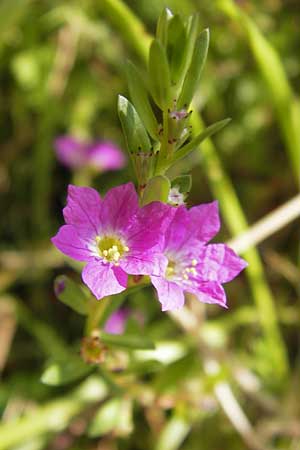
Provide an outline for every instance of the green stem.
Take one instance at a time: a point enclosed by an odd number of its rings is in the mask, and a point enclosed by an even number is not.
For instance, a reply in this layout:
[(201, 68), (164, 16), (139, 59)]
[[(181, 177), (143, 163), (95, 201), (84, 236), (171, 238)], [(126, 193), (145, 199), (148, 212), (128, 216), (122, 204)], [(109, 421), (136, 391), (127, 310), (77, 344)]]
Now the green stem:
[(230, 0), (218, 0), (218, 5), (219, 9), (242, 28), (261, 76), (264, 81), (269, 94), (270, 102), (273, 106), (285, 145), (292, 169), (299, 185), (300, 182), (300, 135), (299, 131), (300, 109), (300, 104), (299, 99), (295, 96), (280, 58), (276, 50), (262, 34), (252, 19), (238, 6), (237, 2)]
[(100, 300), (96, 300), (95, 297), (91, 297), (90, 304), (90, 310), (86, 320), (85, 327), (85, 332), (86, 336), (90, 336), (93, 332), (93, 331), (98, 329), (99, 328), (99, 324), (101, 321), (102, 316), (109, 303), (110, 297), (106, 297)]
[(169, 132), (168, 127), (168, 119), (169, 119), (167, 110), (163, 110), (163, 135), (161, 143), (161, 146), (158, 157), (158, 160), (155, 173), (156, 175), (163, 174), (166, 164), (167, 161), (170, 157), (170, 146), (168, 140), (168, 136)]
[[(281, 335), (277, 318), (274, 299), (266, 280), (259, 254), (255, 248), (247, 251), (246, 256), (249, 262), (249, 266), (246, 272), (247, 273), (253, 296), (257, 308), (261, 326), (272, 357), (273, 362), (271, 366), (278, 379), (282, 380), (288, 371), (287, 351)], [(247, 229), (248, 225), (241, 206), (230, 179), (225, 172), (212, 141), (208, 138), (202, 145), (202, 149), (204, 157), (203, 162), (213, 193), (220, 200), (220, 204), (227, 225), (229, 229), (234, 236)], [(103, 0), (103, 12), (117, 27), (126, 41), (130, 43), (144, 62), (146, 62), (148, 53), (150, 38), (143, 39), (143, 36), (137, 33), (138, 25), (138, 18), (134, 17), (134, 27), (128, 26), (124, 26), (129, 16), (133, 21), (133, 13), (119, 0)], [(194, 124), (193, 128), (196, 135), (203, 129), (203, 125), (200, 115), (194, 112)]]
[[(273, 356), (274, 366), (280, 378), (285, 376), (288, 370), (288, 364), (286, 348), (280, 332), (275, 305), (275, 301), (266, 280), (263, 266), (258, 251), (253, 247), (244, 253), (249, 265), (246, 271), (252, 293), (256, 306), (260, 323), (270, 350), (270, 357)], [(248, 228), (248, 224), (234, 190), (232, 183), (222, 167), (214, 146), (211, 140), (208, 139), (202, 143), (202, 154), (203, 158), (202, 163), (210, 182), (211, 188), (214, 194), (220, 200), (220, 207), (224, 216), (227, 226), (233, 236), (237, 236)], [(193, 125), (199, 132), (204, 126), (202, 121), (199, 116), (195, 121)]]

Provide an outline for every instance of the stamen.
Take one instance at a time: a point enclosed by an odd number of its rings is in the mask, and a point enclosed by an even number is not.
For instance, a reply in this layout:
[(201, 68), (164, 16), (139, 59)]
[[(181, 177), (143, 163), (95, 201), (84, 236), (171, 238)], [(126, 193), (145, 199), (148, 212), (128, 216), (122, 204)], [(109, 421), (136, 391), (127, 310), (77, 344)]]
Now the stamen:
[(123, 244), (123, 240), (116, 236), (109, 236), (96, 236), (95, 240), (96, 240), (99, 255), (105, 263), (109, 262), (115, 265), (119, 265), (119, 261), (125, 253), (129, 251), (129, 247)]

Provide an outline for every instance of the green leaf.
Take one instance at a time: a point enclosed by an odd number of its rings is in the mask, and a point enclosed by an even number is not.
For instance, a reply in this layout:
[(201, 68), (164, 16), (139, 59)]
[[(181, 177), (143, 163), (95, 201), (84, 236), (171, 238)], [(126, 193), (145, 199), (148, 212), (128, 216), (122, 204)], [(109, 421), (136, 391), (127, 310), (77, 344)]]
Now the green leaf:
[(62, 361), (54, 361), (50, 363), (43, 373), (41, 377), (42, 383), (53, 386), (58, 386), (68, 384), (74, 381), (79, 379), (88, 374), (93, 370), (93, 367), (86, 364), (78, 357), (72, 357), (66, 358)]
[(227, 118), (212, 125), (208, 127), (201, 133), (189, 143), (184, 146), (177, 151), (175, 153), (172, 163), (173, 163), (186, 156), (191, 152), (195, 150), (200, 144), (202, 142), (207, 138), (219, 131), (228, 124), (231, 120), (230, 118)]
[(149, 81), (150, 89), (152, 96), (154, 100), (161, 109), (165, 109), (168, 105), (170, 100), (170, 76), (168, 62), (166, 52), (162, 45), (158, 40), (154, 39), (150, 48), (149, 59)]
[(100, 407), (94, 417), (89, 427), (88, 432), (88, 437), (99, 437), (114, 430), (118, 424), (120, 416), (121, 410), (120, 412), (121, 398), (114, 398), (109, 400), (102, 405)]
[(129, 61), (127, 64), (126, 71), (129, 90), (131, 98), (136, 109), (147, 130), (153, 139), (157, 140), (158, 129), (158, 125), (154, 114), (150, 104), (146, 87), (145, 83), (140, 73), (137, 69), (134, 64)]
[(183, 383), (187, 379), (191, 378), (193, 374), (197, 374), (201, 373), (201, 365), (196, 353), (192, 352), (185, 355), (178, 360), (168, 365), (159, 372), (156, 377), (154, 384), (156, 392), (171, 391), (175, 389), (176, 391), (179, 387), (179, 383)]
[(192, 176), (187, 174), (185, 175), (179, 176), (174, 179), (171, 183), (171, 187), (178, 187), (180, 192), (182, 193), (186, 193), (190, 192), (192, 185)]
[(199, 81), (206, 59), (208, 50), (209, 40), (209, 29), (204, 29), (206, 30), (202, 31), (196, 41), (191, 63), (190, 65), (183, 83), (183, 86), (177, 104), (177, 108), (180, 109), (184, 107), (188, 107), (191, 102), (196, 90), (198, 86)]
[(119, 94), (118, 101), (118, 110), (119, 116), (122, 126), (126, 141), (127, 146), (129, 153), (136, 153), (142, 151), (149, 151), (151, 148), (151, 143), (145, 128), (139, 116), (134, 107), (129, 100)]
[(190, 430), (192, 425), (189, 420), (183, 417), (177, 414), (171, 417), (159, 434), (157, 443), (154, 450), (176, 450), (180, 448), (183, 442)]
[(151, 350), (155, 349), (154, 343), (145, 336), (135, 335), (124, 334), (120, 335), (101, 332), (100, 340), (105, 344), (115, 346), (133, 349)]
[(119, 409), (119, 419), (118, 423), (116, 427), (116, 435), (119, 436), (123, 437), (127, 436), (132, 432), (134, 427), (133, 420), (133, 400), (130, 398), (123, 397)]
[(199, 14), (194, 14), (188, 18), (188, 22), (186, 28), (186, 33), (187, 35), (182, 62), (181, 74), (180, 75), (181, 78), (180, 83), (182, 83), (186, 75), (186, 73), (191, 63), (192, 58), (198, 34), (199, 22)]
[(170, 189), (170, 182), (167, 177), (162, 175), (158, 175), (150, 179), (146, 186), (145, 191), (144, 189), (142, 204), (145, 205), (154, 201), (160, 201), (166, 203), (167, 202)]
[(88, 299), (83, 289), (76, 283), (67, 276), (62, 275), (56, 278), (54, 284), (54, 290), (56, 295), (58, 299), (78, 313), (82, 315), (88, 315)]
[(184, 50), (186, 46), (186, 32), (184, 24), (180, 16), (178, 15), (174, 15), (169, 22), (168, 35), (167, 53), (169, 64), (172, 84), (176, 84), (180, 78), (183, 61), (185, 54)]
[(169, 23), (173, 15), (169, 8), (164, 8), (158, 20), (156, 32), (156, 36), (157, 38), (163, 46), (166, 46), (168, 37), (168, 29)]

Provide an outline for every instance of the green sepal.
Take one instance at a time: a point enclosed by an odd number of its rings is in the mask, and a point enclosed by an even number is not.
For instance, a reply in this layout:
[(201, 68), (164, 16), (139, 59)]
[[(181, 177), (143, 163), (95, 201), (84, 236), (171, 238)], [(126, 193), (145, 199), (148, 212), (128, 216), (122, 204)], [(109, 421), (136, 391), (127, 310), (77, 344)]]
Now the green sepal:
[(155, 140), (157, 140), (158, 129), (158, 125), (154, 114), (149, 101), (147, 90), (145, 83), (140, 73), (136, 67), (132, 62), (128, 61), (126, 68), (127, 79), (130, 95), (133, 103), (139, 115), (151, 137)]
[(181, 76), (181, 72), (183, 64), (183, 58), (185, 57), (186, 37), (186, 32), (184, 24), (180, 16), (175, 14), (171, 19), (169, 23), (168, 31), (167, 54), (170, 70), (171, 80), (172, 84), (176, 84)]
[(54, 290), (56, 295), (59, 300), (71, 308), (78, 313), (82, 315), (88, 315), (88, 297), (82, 287), (78, 284), (65, 275), (61, 275), (56, 278), (54, 282)]
[(128, 150), (130, 154), (139, 152), (143, 151), (148, 152), (151, 148), (151, 143), (146, 130), (137, 112), (131, 102), (123, 96), (119, 95), (118, 100), (118, 112), (122, 127), (125, 137)]
[(204, 29), (206, 30), (202, 31), (196, 41), (192, 58), (191, 63), (188, 70), (184, 80), (181, 92), (178, 99), (177, 108), (180, 109), (184, 107), (188, 107), (191, 102), (198, 85), (201, 74), (206, 60), (209, 43), (209, 29)]
[(184, 194), (190, 192), (192, 185), (192, 176), (188, 174), (184, 175), (179, 176), (172, 180), (171, 185), (171, 187), (178, 187), (179, 191), (180, 192)]
[(43, 373), (41, 377), (41, 382), (47, 385), (56, 386), (65, 385), (84, 377), (90, 373), (93, 369), (93, 367), (86, 364), (77, 356), (73, 356), (65, 358), (61, 361), (52, 361), (47, 367)]
[(166, 8), (164, 8), (157, 22), (156, 35), (157, 38), (163, 46), (166, 46), (168, 37), (168, 29), (169, 23), (173, 15), (170, 9)]
[(112, 334), (101, 332), (100, 338), (101, 342), (107, 345), (115, 346), (130, 349), (152, 350), (155, 349), (154, 343), (145, 336), (137, 335), (121, 334), (123, 335), (116, 334)]
[(167, 203), (169, 193), (170, 189), (170, 182), (167, 177), (162, 175), (158, 175), (150, 179), (146, 186), (145, 191), (144, 189), (142, 204), (145, 205), (150, 203), (154, 201), (160, 201), (164, 203)]
[(199, 145), (202, 142), (207, 138), (211, 136), (219, 131), (227, 125), (231, 120), (230, 118), (227, 118), (212, 125), (206, 128), (206, 129), (190, 142), (175, 152), (173, 159), (172, 164), (179, 160), (179, 159), (183, 158), (196, 149)]
[(149, 55), (149, 85), (152, 97), (155, 102), (161, 109), (165, 109), (169, 105), (170, 97), (170, 75), (168, 62), (166, 52), (164, 48), (158, 40), (154, 39), (151, 45)]

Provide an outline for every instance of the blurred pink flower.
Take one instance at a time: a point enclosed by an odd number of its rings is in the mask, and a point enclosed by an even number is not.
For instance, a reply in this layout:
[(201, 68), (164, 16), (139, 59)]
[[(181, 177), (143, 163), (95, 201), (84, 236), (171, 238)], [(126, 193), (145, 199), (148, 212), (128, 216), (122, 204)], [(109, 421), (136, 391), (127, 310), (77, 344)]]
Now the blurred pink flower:
[(55, 140), (54, 145), (58, 159), (62, 164), (71, 169), (79, 169), (87, 166), (95, 169), (99, 171), (117, 170), (124, 167), (126, 160), (125, 156), (121, 150), (112, 143), (107, 141), (101, 141), (89, 142), (80, 140), (71, 136), (61, 136)]
[(129, 308), (122, 307), (117, 310), (113, 312), (106, 322), (104, 327), (104, 331), (108, 333), (115, 334), (123, 334), (126, 324), (128, 318), (130, 314), (130, 312)]

